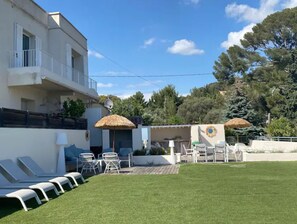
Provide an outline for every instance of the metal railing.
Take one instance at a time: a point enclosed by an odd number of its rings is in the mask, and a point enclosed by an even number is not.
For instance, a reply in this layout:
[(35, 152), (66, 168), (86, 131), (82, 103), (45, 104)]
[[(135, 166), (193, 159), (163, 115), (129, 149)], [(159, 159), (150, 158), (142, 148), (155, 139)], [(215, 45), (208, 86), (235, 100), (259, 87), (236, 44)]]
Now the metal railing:
[(59, 129), (70, 129), (87, 130), (87, 119), (81, 118), (64, 117), (55, 114), (51, 114), (32, 112), (20, 110), (4, 108), (0, 108), (0, 127), (15, 128), (36, 128)]
[(76, 69), (66, 65), (58, 61), (51, 55), (43, 51), (36, 49), (29, 49), (31, 50), (15, 51), (10, 52), (9, 61), (10, 61), (9, 66), (11, 68), (34, 67), (38, 66), (47, 69), (47, 70), (67, 79), (79, 84), (90, 89), (97, 91), (97, 82), (85, 75), (80, 71)]
[(272, 137), (271, 140), (274, 141), (278, 141), (293, 142), (297, 142), (297, 137)]

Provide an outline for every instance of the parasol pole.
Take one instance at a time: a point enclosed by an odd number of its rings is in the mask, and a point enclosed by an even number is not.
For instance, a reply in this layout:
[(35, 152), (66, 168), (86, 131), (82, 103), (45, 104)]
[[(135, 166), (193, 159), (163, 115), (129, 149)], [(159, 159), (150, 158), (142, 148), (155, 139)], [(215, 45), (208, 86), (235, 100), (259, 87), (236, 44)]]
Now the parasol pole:
[(114, 128), (113, 139), (113, 152), (115, 152), (115, 130)]

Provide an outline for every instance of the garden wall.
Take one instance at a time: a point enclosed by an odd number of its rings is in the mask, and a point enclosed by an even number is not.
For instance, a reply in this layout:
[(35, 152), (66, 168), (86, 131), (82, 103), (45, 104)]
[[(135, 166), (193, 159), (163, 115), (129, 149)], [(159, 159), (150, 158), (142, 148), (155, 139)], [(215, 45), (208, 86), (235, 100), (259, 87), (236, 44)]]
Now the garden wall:
[[(170, 165), (171, 163), (171, 156), (169, 155), (147, 155), (145, 156), (133, 156), (133, 159), (134, 165), (138, 165), (142, 166), (149, 165)], [(180, 158), (181, 154), (179, 153), (177, 153), (175, 154), (176, 158), (176, 162), (179, 163), (180, 163)]]
[(68, 140), (69, 145), (74, 143), (78, 148), (89, 149), (90, 147), (90, 143), (88, 138), (86, 138), (86, 130), (76, 130), (54, 129), (48, 129), (14, 128), (0, 128), (0, 160), (5, 159), (11, 159), (15, 161), (17, 157), (22, 156), (30, 156), (45, 170), (49, 172), (55, 172), (56, 170), (59, 148), (55, 143), (56, 141), (56, 133), (60, 132), (64, 132), (67, 134)]
[(260, 151), (269, 152), (274, 151), (278, 152), (281, 151), (285, 152), (296, 151), (297, 149), (297, 142), (292, 142), (274, 141), (268, 141), (252, 140), (250, 143), (250, 147), (252, 151)]
[(243, 153), (243, 161), (251, 162), (256, 161), (297, 161), (297, 153)]

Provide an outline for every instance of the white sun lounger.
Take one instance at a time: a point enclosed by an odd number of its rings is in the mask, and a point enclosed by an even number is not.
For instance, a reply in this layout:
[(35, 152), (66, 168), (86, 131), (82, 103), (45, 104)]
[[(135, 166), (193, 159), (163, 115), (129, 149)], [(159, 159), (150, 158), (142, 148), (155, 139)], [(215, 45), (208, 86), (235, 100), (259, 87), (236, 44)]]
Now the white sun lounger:
[(0, 167), (15, 181), (22, 183), (32, 183), (49, 182), (53, 183), (59, 186), (60, 190), (64, 193), (65, 192), (62, 186), (62, 185), (67, 184), (68, 184), (70, 188), (74, 188), (68, 178), (64, 177), (58, 177), (54, 178), (46, 177), (35, 177), (29, 176), (17, 165), (11, 160), (9, 159), (5, 159), (7, 160), (1, 160), (0, 163)]
[(7, 189), (0, 189), (0, 198), (14, 198), (18, 199), (21, 203), (25, 211), (28, 211), (28, 209), (25, 203), (25, 201), (29, 200), (30, 199), (35, 198), (38, 204), (39, 204), (40, 206), (41, 202), (38, 196), (35, 191), (34, 191), (30, 189), (23, 189), (19, 190)]
[(78, 172), (73, 172), (61, 174), (59, 176), (59, 173), (46, 173), (31, 157), (27, 156), (22, 156), (24, 157), (19, 157), (17, 158), (20, 163), (33, 175), (39, 177), (57, 177), (62, 176), (66, 177), (70, 179), (74, 182), (75, 186), (78, 186), (77, 180), (79, 179), (83, 182), (85, 182), (85, 181), (82, 175)]
[(17, 183), (19, 182), (12, 183), (8, 180), (1, 174), (0, 175), (0, 189), (28, 189), (37, 190), (41, 191), (41, 192), (46, 200), (47, 201), (49, 201), (49, 199), (46, 193), (47, 192), (51, 190), (53, 190), (58, 196), (59, 194), (54, 184), (49, 182), (42, 182), (34, 184), (28, 183)]

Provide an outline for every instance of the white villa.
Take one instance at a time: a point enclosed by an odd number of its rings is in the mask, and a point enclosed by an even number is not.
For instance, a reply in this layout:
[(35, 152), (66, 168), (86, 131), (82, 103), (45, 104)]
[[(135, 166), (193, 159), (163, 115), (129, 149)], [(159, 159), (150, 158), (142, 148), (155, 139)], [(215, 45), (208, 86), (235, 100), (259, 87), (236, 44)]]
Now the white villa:
[(61, 13), (48, 13), (45, 11), (32, 0), (15, 1), (11, 0), (1, 0), (0, 5), (0, 106), (7, 108), (27, 110), (35, 112), (54, 113), (59, 111), (62, 102), (68, 98), (77, 99), (81, 99), (86, 103), (90, 103), (98, 96), (96, 91), (97, 83), (88, 77), (87, 40)]
[[(28, 155), (38, 162), (45, 170), (52, 171), (56, 169), (59, 147), (56, 143), (57, 133), (63, 132), (67, 134), (68, 144), (74, 144), (78, 147), (88, 150), (91, 146), (86, 124), (81, 128), (75, 128), (57, 129), (54, 122), (52, 127), (25, 128), (26, 121), (20, 126), (8, 127), (4, 126), (3, 110), (22, 110), (36, 117), (41, 120), (42, 113), (55, 114), (61, 112), (63, 101), (69, 99), (81, 99), (89, 108), (98, 99), (97, 88), (97, 83), (88, 77), (88, 53), (87, 40), (60, 12), (48, 13), (32, 0), (0, 0), (0, 143), (0, 159), (12, 159), (16, 161), (16, 157)], [(92, 116), (92, 120), (101, 119), (102, 113), (98, 106), (87, 111), (86, 116)], [(24, 114), (9, 117), (12, 121), (17, 119), (22, 121)]]

